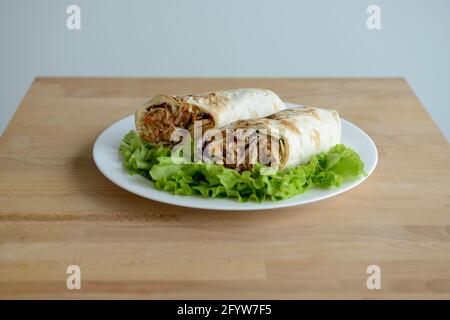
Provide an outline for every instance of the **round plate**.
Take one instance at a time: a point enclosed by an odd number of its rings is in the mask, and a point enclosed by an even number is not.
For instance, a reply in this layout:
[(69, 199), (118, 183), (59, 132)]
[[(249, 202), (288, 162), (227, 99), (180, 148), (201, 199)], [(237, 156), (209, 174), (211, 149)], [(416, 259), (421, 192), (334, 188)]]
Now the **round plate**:
[[(123, 160), (118, 150), (121, 140), (127, 132), (135, 129), (134, 116), (130, 115), (107, 128), (96, 140), (93, 150), (94, 160), (99, 170), (111, 181), (122, 188), (142, 197), (165, 203), (186, 207), (217, 210), (231, 210), (235, 211), (260, 210), (293, 206), (314, 202), (335, 196), (355, 187), (365, 180), (375, 169), (378, 158), (376, 146), (370, 137), (360, 128), (348, 121), (342, 119), (342, 134), (341, 143), (353, 149), (358, 152), (365, 165), (367, 176), (345, 182), (338, 188), (324, 189), (311, 189), (304, 193), (285, 200), (273, 202), (269, 200), (262, 203), (251, 202), (241, 203), (234, 199), (228, 198), (208, 198), (200, 196), (173, 195), (167, 192), (155, 189), (152, 182), (139, 175), (129, 175), (123, 166)], [(293, 104), (286, 104), (290, 107), (297, 107)]]

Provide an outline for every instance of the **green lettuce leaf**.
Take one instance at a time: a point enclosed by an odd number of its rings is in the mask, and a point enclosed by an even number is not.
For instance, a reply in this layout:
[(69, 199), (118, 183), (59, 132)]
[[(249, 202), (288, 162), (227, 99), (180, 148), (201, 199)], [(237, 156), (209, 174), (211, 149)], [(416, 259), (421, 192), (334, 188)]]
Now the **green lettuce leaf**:
[(266, 166), (256, 164), (251, 171), (238, 172), (218, 164), (194, 163), (174, 163), (170, 156), (171, 152), (169, 148), (152, 146), (138, 137), (135, 131), (130, 131), (123, 139), (119, 148), (124, 160), (124, 166), (130, 174), (139, 174), (152, 181), (157, 189), (164, 190), (173, 194), (190, 195), (200, 195), (206, 197), (224, 198), (223, 197), (235, 198), (240, 202), (251, 201), (261, 202), (265, 200), (279, 201), (303, 193), (313, 187), (324, 188), (339, 187), (343, 181), (356, 178), (364, 174), (364, 164), (357, 153), (351, 149), (341, 144), (335, 146), (330, 151), (313, 156), (308, 164), (303, 164), (291, 169), (277, 172)]

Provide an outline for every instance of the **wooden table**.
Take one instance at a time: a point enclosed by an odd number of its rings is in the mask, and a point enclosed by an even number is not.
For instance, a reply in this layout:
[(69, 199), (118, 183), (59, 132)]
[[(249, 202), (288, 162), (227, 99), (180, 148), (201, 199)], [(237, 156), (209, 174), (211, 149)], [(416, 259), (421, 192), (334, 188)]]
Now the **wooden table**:
[[(404, 80), (400, 79), (174, 79), (38, 78), (34, 82), (0, 140), (0, 298), (271, 298), (450, 298), (450, 150), (448, 144)], [(342, 116), (364, 129), (376, 141), (380, 159), (375, 173), (359, 187), (334, 198), (303, 206), (259, 212), (234, 212), (195, 210), (150, 201), (124, 191), (107, 180), (95, 167), (91, 152), (95, 139), (109, 125), (133, 112), (138, 104), (158, 93), (188, 93), (236, 87), (265, 87), (276, 91), (285, 101), (336, 108)], [(66, 285), (66, 267), (79, 264), (81, 271), (81, 290), (67, 290)], [(368, 290), (366, 267), (377, 264), (381, 269), (381, 290)]]

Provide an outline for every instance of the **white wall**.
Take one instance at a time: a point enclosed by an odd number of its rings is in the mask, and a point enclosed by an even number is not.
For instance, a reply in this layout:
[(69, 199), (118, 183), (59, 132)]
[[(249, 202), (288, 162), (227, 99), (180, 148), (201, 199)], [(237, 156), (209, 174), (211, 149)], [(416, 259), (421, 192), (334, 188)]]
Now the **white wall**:
[[(44, 0), (38, 1), (0, 0), (0, 133), (4, 129), (34, 77), (39, 76), (238, 76), (353, 77), (404, 76), (449, 140), (450, 133), (450, 1), (446, 0), (343, 0), (319, 0), (311, 1), (289, 0), (164, 0), (144, 1)], [(70, 32), (66, 27), (66, 7), (71, 4), (78, 4), (81, 8), (82, 30)], [(371, 3), (381, 6), (382, 30), (370, 32), (366, 26), (366, 9)]]

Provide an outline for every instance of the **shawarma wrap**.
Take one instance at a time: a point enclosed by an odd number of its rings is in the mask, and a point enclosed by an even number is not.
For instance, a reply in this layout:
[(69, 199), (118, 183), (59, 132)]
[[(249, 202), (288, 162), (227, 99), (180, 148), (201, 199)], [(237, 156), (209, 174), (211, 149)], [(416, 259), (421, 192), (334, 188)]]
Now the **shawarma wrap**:
[(176, 128), (181, 128), (193, 131), (195, 121), (201, 121), (202, 130), (205, 132), (209, 129), (222, 127), (239, 120), (254, 119), (264, 117), (282, 110), (286, 109), (285, 105), (277, 95), (270, 90), (260, 89), (234, 89), (230, 90), (218, 91), (197, 95), (174, 96), (168, 95), (158, 95), (137, 109), (135, 116), (135, 121), (137, 132), (142, 139), (154, 144), (159, 144), (166, 145), (171, 144), (172, 135)]
[(257, 162), (270, 166), (275, 167), (279, 170), (295, 167), (310, 160), (311, 156), (319, 153), (328, 151), (340, 142), (341, 136), (341, 122), (337, 111), (310, 107), (299, 107), (284, 110), (264, 118), (238, 121), (217, 130), (219, 134), (205, 136), (204, 149), (204, 155), (210, 160), (241, 171), (248, 170)]

